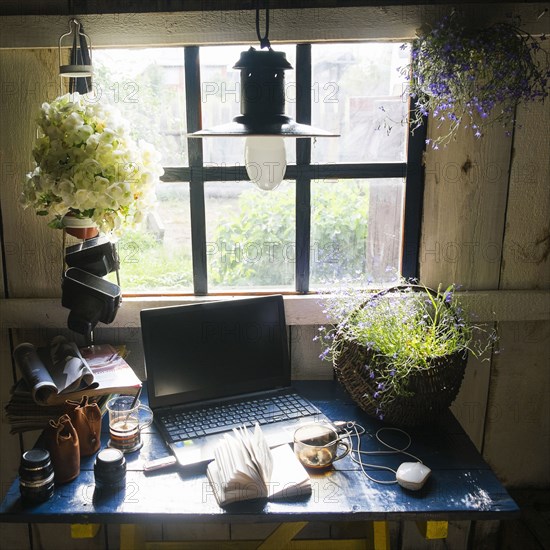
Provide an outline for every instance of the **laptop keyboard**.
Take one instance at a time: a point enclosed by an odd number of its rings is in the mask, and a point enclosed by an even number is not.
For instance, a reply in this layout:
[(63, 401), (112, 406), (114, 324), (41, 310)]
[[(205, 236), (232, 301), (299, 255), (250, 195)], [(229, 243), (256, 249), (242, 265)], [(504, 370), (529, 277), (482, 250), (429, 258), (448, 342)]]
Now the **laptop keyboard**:
[(159, 417), (173, 442), (224, 432), (240, 426), (252, 426), (256, 423), (263, 425), (285, 420), (298, 418), (309, 415), (319, 413), (318, 409), (310, 403), (296, 394), (290, 394), (235, 403), (225, 404), (192, 410), (168, 411), (161, 413)]

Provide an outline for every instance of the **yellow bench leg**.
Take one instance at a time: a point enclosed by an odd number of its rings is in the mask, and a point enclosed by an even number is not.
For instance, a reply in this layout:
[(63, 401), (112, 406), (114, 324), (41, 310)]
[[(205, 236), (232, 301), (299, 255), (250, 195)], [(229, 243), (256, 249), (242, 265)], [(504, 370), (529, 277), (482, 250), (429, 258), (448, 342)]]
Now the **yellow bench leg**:
[(122, 524), (120, 527), (120, 550), (140, 550), (145, 548), (145, 542), (143, 529), (140, 525), (130, 524)]
[(263, 543), (258, 546), (258, 550), (267, 550), (271, 549), (275, 550), (279, 550), (286, 547), (297, 533), (298, 534), (309, 522), (293, 522), (291, 523), (283, 523), (278, 526), (273, 533), (263, 541)]
[(94, 538), (97, 534), (100, 528), (100, 524), (71, 524), (71, 538), (75, 539)]
[(448, 534), (448, 521), (418, 521), (416, 523), (418, 528), (420, 532), (426, 539), (430, 540), (439, 539), (443, 539), (447, 538)]
[(389, 526), (387, 521), (373, 521), (374, 546), (374, 550), (390, 550)]

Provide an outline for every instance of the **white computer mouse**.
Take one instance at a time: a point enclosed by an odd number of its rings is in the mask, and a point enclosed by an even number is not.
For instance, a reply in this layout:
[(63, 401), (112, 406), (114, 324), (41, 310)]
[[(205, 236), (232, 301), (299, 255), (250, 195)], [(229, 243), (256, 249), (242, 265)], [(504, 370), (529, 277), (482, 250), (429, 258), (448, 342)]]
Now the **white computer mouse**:
[(407, 489), (412, 490), (420, 490), (427, 480), (432, 470), (420, 462), (405, 462), (400, 465), (396, 473), (396, 477), (398, 484)]

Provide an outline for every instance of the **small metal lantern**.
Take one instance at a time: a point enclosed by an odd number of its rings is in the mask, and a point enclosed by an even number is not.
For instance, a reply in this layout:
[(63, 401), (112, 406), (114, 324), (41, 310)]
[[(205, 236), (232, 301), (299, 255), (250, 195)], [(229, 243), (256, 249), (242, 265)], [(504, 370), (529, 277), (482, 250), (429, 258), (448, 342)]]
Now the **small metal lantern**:
[[(70, 92), (77, 91), (81, 93), (87, 93), (91, 91), (91, 76), (93, 75), (92, 56), (92, 48), (91, 41), (88, 35), (84, 33), (80, 22), (76, 18), (69, 19), (69, 32), (60, 36), (58, 43), (59, 71), (60, 77), (70, 78)], [(62, 64), (62, 49), (64, 40), (71, 48), (69, 64)]]

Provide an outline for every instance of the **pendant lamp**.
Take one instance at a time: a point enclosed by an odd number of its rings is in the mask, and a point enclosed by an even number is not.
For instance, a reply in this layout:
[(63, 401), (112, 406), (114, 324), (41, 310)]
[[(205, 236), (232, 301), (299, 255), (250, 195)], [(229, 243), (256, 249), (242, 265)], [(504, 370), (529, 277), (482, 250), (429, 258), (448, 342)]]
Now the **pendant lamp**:
[(273, 190), (282, 182), (286, 168), (286, 155), (283, 138), (339, 137), (339, 135), (304, 124), (298, 123), (285, 114), (285, 104), (284, 71), (292, 69), (291, 64), (287, 61), (285, 53), (272, 50), (268, 37), (269, 29), (269, 10), (266, 10), (266, 36), (260, 36), (259, 21), (259, 9), (256, 9), (256, 30), (260, 45), (260, 51), (253, 48), (243, 52), (233, 68), (240, 70), (241, 92), (240, 104), (241, 114), (229, 123), (198, 131), (187, 136), (191, 138), (228, 137), (246, 137), (245, 148), (245, 165), (250, 180), (263, 190)]

